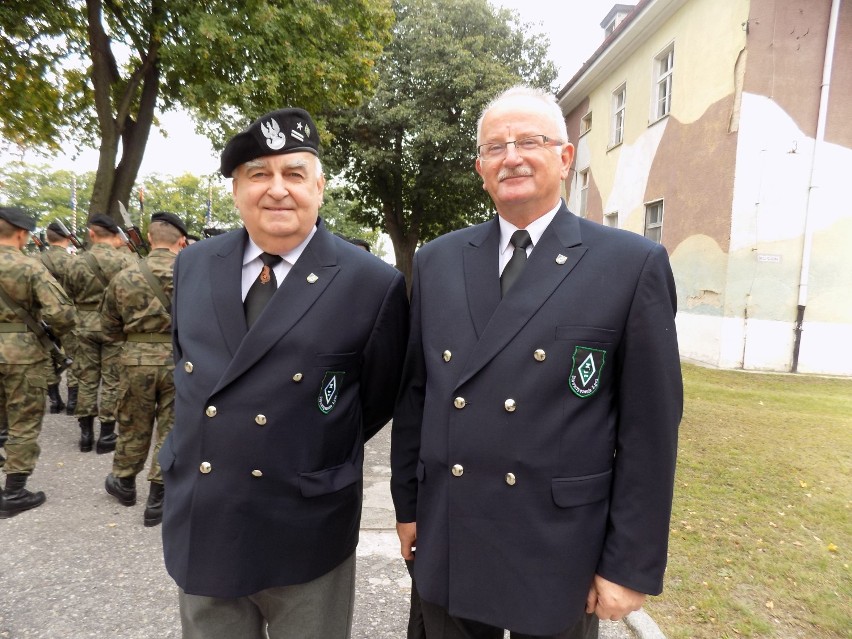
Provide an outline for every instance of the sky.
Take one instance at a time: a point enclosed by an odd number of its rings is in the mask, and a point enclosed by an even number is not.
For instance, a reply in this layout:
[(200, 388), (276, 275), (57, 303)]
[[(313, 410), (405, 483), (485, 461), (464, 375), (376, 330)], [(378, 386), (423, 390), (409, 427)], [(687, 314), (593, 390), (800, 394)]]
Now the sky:
[[(616, 2), (612, 0), (488, 0), (493, 4), (516, 11), (524, 23), (530, 24), (535, 31), (548, 35), (551, 41), (550, 56), (559, 69), (558, 84), (561, 88), (591, 55), (604, 39), (600, 22)], [(193, 123), (184, 112), (161, 114), (160, 120), (169, 137), (152, 128), (139, 176), (154, 174), (178, 176), (187, 173), (203, 175), (215, 172), (218, 167), (218, 156), (206, 138), (195, 133)], [(93, 150), (86, 150), (78, 158), (60, 156), (46, 162), (57, 169), (65, 169), (81, 172), (94, 171), (97, 167), (97, 153)], [(26, 162), (40, 163), (44, 160), (33, 157), (24, 157)]]

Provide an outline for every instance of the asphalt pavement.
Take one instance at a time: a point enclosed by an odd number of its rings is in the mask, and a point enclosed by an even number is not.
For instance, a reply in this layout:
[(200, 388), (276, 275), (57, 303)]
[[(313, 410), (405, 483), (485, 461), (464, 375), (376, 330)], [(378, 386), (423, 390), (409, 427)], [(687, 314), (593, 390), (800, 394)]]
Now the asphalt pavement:
[[(47, 502), (38, 508), (0, 522), (0, 639), (178, 639), (180, 634), (176, 587), (163, 566), (160, 527), (145, 528), (141, 521), (148, 488), (143, 474), (137, 478), (138, 501), (134, 507), (124, 507), (104, 491), (104, 479), (111, 470), (112, 454), (80, 453), (77, 446), (79, 431), (75, 417), (47, 414), (40, 439), (42, 454), (27, 488), (46, 492)], [(365, 461), (365, 490), (360, 542), (357, 552), (357, 576), (353, 639), (405, 639), (411, 583), (400, 556), (389, 489), (390, 426), (368, 443)], [(651, 619), (641, 611), (620, 622), (602, 622), (600, 639), (665, 639)]]

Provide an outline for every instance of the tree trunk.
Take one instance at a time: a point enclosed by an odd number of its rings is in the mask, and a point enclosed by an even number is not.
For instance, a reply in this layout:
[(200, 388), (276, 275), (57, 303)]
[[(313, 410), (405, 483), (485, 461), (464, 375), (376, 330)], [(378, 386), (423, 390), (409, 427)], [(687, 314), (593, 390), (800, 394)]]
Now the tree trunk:
[(385, 228), (392, 241), (396, 263), (396, 267), (405, 277), (407, 290), (410, 296), (412, 282), (413, 260), (419, 241), (419, 231), (413, 223), (406, 233), (400, 221), (404, 216), (394, 214), (394, 206), (390, 203), (384, 203), (384, 210)]

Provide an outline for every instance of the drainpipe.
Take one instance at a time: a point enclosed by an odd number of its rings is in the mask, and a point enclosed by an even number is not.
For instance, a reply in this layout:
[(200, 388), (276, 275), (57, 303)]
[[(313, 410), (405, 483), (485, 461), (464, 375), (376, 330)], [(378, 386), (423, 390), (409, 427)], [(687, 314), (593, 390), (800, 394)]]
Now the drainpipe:
[(811, 209), (814, 189), (819, 187), (817, 183), (818, 154), (824, 143), (827, 114), (838, 18), (841, 0), (832, 0), (824, 61), (817, 126), (812, 156), (805, 214), (805, 226), (803, 242), (802, 263), (800, 274), (797, 313), (794, 329), (795, 336), (791, 372), (797, 372), (804, 318), (808, 295), (808, 284), (812, 250), (814, 221)]

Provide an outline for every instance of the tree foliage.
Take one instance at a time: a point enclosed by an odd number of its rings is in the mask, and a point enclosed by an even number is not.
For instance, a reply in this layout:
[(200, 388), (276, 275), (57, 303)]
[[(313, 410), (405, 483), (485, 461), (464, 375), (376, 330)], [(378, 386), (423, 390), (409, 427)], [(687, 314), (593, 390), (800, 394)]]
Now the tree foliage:
[(547, 45), (542, 36), (532, 35), (513, 12), (495, 9), (484, 0), (394, 0), (396, 20), (393, 39), (378, 63), (380, 79), (376, 94), (362, 106), (340, 112), (333, 122), (338, 136), (330, 158), (340, 166), (356, 205), (355, 218), (372, 227), (385, 229), (393, 243), (397, 266), (409, 280), (414, 251), (418, 244), (447, 231), (486, 219), (491, 205), (474, 170), (477, 119), (487, 102), (502, 90), (520, 82), (555, 90), (556, 66), (546, 59)]
[(375, 81), (374, 64), (388, 38), (393, 15), (388, 0), (205, 0), (5, 0), (0, 7), (0, 135), (19, 145), (54, 150), (93, 145), (99, 148), (99, 161), (89, 210), (117, 214), (117, 201), (127, 204), (157, 112), (183, 107), (195, 118), (201, 131), (220, 149), (225, 138), (262, 113), (287, 105), (301, 106), (318, 115), (327, 109), (356, 106), (371, 92)]

